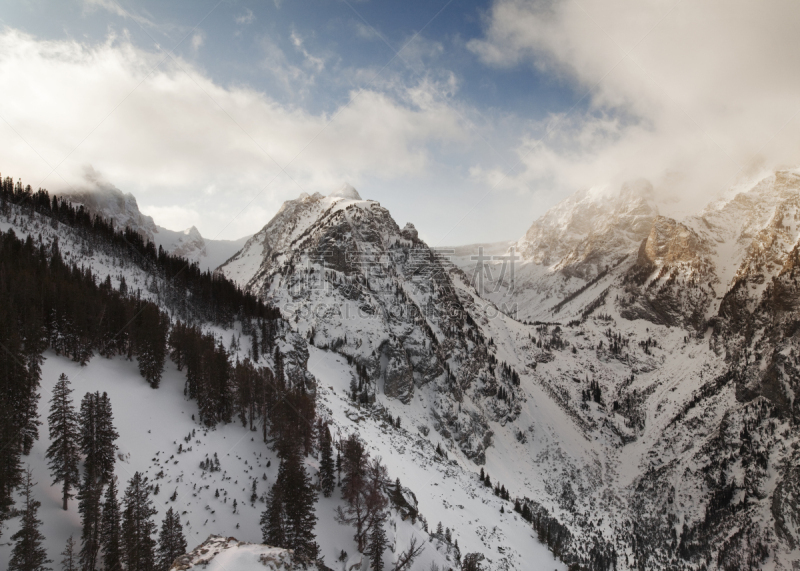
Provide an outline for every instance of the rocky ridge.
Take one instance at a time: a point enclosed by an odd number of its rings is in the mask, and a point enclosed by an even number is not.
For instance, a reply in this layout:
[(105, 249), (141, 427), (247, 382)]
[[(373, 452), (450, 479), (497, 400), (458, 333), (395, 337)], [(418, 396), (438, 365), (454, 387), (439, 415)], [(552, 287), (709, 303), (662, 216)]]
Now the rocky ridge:
[(169, 230), (156, 224), (151, 216), (145, 215), (140, 211), (135, 197), (130, 193), (124, 193), (113, 185), (106, 183), (90, 190), (74, 190), (62, 196), (77, 206), (82, 205), (91, 213), (113, 221), (120, 228), (128, 227), (171, 254), (180, 256), (197, 263), (202, 270), (212, 271), (241, 249), (249, 236), (236, 240), (217, 240), (205, 239), (194, 226), (182, 231)]

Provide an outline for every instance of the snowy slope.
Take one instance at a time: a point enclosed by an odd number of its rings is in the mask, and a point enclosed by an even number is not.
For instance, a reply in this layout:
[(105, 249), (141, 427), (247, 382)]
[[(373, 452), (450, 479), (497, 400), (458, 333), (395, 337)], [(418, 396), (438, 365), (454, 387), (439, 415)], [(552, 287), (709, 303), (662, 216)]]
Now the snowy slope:
[[(108, 392), (112, 403), (116, 427), (120, 435), (116, 475), (121, 489), (137, 470), (144, 473), (160, 490), (153, 498), (159, 523), (170, 506), (180, 512), (188, 545), (195, 546), (212, 534), (237, 537), (241, 541), (257, 543), (261, 540), (259, 519), (264, 508), (263, 498), (277, 476), (278, 460), (258, 435), (234, 423), (207, 431), (191, 418), (197, 414), (196, 404), (183, 396), (184, 376), (169, 362), (160, 388), (154, 391), (140, 376), (134, 360), (94, 358), (84, 369), (70, 360), (47, 353), (43, 368), (40, 413), (44, 418), (54, 382), (62, 372), (70, 378), (76, 402), (87, 392)], [(338, 356), (313, 348), (310, 368), (322, 386), (320, 405), (341, 435), (356, 430), (367, 442), (372, 452), (385, 460), (392, 478), (397, 477), (417, 495), (423, 513), (432, 526), (441, 521), (453, 530), (463, 552), (480, 551), (499, 562), (508, 559), (507, 569), (551, 569), (560, 567), (546, 548), (531, 538), (531, 529), (514, 513), (499, 514), (501, 502), (477, 483), (477, 476), (462, 467), (432, 460), (433, 446), (408, 431), (390, 429), (382, 419), (358, 411), (344, 394), (353, 370)], [(24, 459), (34, 472), (37, 498), (43, 503), (39, 513), (51, 558), (58, 556), (69, 535), (80, 536), (80, 520), (75, 499), (66, 512), (61, 509), (60, 484), (52, 487), (44, 454), (49, 443), (45, 429), (30, 456)], [(334, 509), (340, 502), (337, 492), (331, 499), (320, 497), (316, 510), (319, 520), (316, 531), (324, 560), (333, 569), (342, 549), (356, 558), (352, 529), (334, 522)], [(402, 551), (413, 534), (426, 543), (428, 538), (419, 521), (414, 525), (393, 515), (388, 525), (397, 551)], [(447, 546), (428, 542), (417, 569), (427, 569), (432, 561), (447, 566)], [(206, 472), (199, 467), (201, 461), (216, 454), (220, 460), (221, 472)], [(0, 545), (0, 562), (9, 560), (10, 544)], [(252, 480), (257, 481), (258, 502), (250, 503)], [(13, 519), (2, 537), (11, 537), (17, 526)], [(309, 457), (308, 466), (315, 474), (317, 462)], [(393, 554), (387, 551), (386, 563), (391, 565)], [(534, 566), (522, 565), (526, 560), (540, 562)], [(235, 513), (232, 505), (235, 498), (238, 504)], [(503, 501), (507, 512), (512, 506)], [(497, 548), (507, 548), (503, 555)]]
[[(453, 537), (458, 540), (462, 553), (478, 551), (485, 554), (493, 569), (562, 569), (547, 549), (536, 540), (529, 525), (513, 512), (513, 504), (496, 497), (479, 482), (474, 464), (459, 457), (458, 450), (443, 439), (438, 442), (448, 447), (454, 459), (448, 460), (436, 456), (434, 439), (426, 439), (420, 430), (429, 420), (424, 399), (419, 397), (407, 406), (379, 394), (377, 411), (357, 408), (347, 395), (353, 370), (340, 355), (310, 347), (309, 370), (321, 381), (319, 404), (336, 425), (341, 436), (356, 432), (367, 442), (373, 454), (381, 457), (392, 475), (414, 491), (422, 513), (432, 528), (439, 522), (453, 530)], [(385, 421), (385, 412), (395, 418), (400, 414), (404, 427), (399, 430), (392, 429)], [(419, 569), (428, 569), (429, 563), (420, 564)], [(499, 513), (502, 505), (505, 513)]]
[[(233, 424), (206, 430), (192, 418), (198, 415), (196, 404), (183, 396), (185, 377), (168, 361), (160, 388), (154, 391), (140, 376), (135, 360), (94, 358), (84, 367), (48, 351), (43, 366), (39, 417), (45, 419), (53, 383), (63, 371), (71, 379), (76, 405), (84, 393), (97, 390), (109, 393), (120, 438), (116, 473), (122, 490), (133, 473), (141, 470), (159, 490), (154, 497), (158, 524), (169, 506), (178, 509), (190, 547), (199, 544), (210, 534), (235, 535), (240, 541), (259, 542), (261, 534), (258, 522), (264, 506), (262, 498), (276, 477), (278, 460), (256, 434)], [(480, 551), (502, 569), (561, 568), (547, 549), (532, 537), (531, 526), (511, 511), (514, 503), (504, 502), (478, 483), (473, 466), (455, 453), (455, 464), (436, 459), (434, 442), (451, 446), (433, 432), (431, 438), (423, 438), (412, 415), (403, 416), (403, 428), (396, 429), (387, 424), (385, 406), (400, 415), (396, 401), (379, 394), (375, 404), (361, 409), (343, 393), (356, 371), (339, 356), (310, 346), (309, 368), (317, 377), (320, 414), (329, 419), (337, 436), (357, 430), (374, 454), (383, 457), (392, 478), (400, 477), (404, 485), (416, 495), (425, 520), (404, 520), (394, 511), (387, 524), (391, 548), (385, 555), (388, 567), (414, 536), (426, 546), (414, 569), (428, 569), (433, 562), (443, 568), (452, 567), (455, 554), (452, 545), (429, 536), (425, 528), (442, 521), (460, 544), (461, 552)], [(79, 260), (101, 279), (110, 274), (114, 288), (123, 275), (131, 288), (140, 288), (142, 296), (157, 302), (164, 285), (134, 265), (97, 249), (90, 249), (75, 232), (37, 216), (13, 216), (0, 223), (3, 230), (13, 226), (18, 235), (41, 236), (45, 245), (57, 237), (65, 261)], [(48, 444), (46, 420), (32, 454), (24, 459), (34, 470), (48, 552), (55, 559), (69, 535), (80, 536), (80, 520), (74, 499), (65, 513), (59, 506), (60, 486), (51, 486), (44, 456)], [(335, 508), (342, 503), (337, 494), (331, 499), (320, 498), (317, 505), (319, 545), (328, 566), (338, 570), (361, 565), (361, 556), (356, 552), (352, 530), (333, 521)], [(227, 347), (235, 335), (240, 343), (239, 357), (244, 358), (250, 342), (238, 323), (230, 330), (207, 326)], [(215, 454), (220, 458), (220, 472), (203, 471), (199, 463)], [(250, 504), (251, 485), (255, 479), (259, 501)], [(11, 546), (7, 542), (0, 550), (0, 561), (8, 558)], [(13, 535), (17, 521), (11, 520), (2, 537)], [(312, 474), (316, 474), (317, 462), (312, 456), (307, 462)], [(283, 347), (288, 359), (293, 348)], [(421, 409), (420, 418), (431, 420)], [(343, 550), (349, 555), (338, 561)]]

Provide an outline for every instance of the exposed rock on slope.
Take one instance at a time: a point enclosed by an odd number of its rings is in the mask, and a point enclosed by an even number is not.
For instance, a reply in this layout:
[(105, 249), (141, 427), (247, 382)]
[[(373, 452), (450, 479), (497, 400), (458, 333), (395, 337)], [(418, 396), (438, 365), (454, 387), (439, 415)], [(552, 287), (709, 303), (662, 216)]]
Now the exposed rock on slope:
[(523, 260), (557, 269), (566, 270), (567, 275), (576, 275), (588, 280), (597, 274), (601, 266), (613, 262), (614, 257), (621, 251), (625, 253), (640, 242), (650, 229), (650, 225), (657, 212), (647, 199), (653, 192), (652, 186), (646, 180), (625, 184), (617, 194), (605, 188), (592, 189), (577, 193), (556, 206), (534, 223), (516, 246)]
[(67, 199), (75, 205), (83, 205), (87, 210), (104, 218), (113, 220), (117, 226), (121, 228), (128, 227), (141, 234), (151, 240), (158, 230), (152, 217), (142, 214), (139, 209), (135, 197), (130, 193), (124, 193), (113, 185), (105, 185), (91, 190), (79, 190), (63, 194), (62, 197)]
[(189, 553), (177, 558), (170, 568), (170, 571), (186, 571), (196, 569), (206, 569), (246, 571), (291, 571), (300, 570), (313, 571), (319, 569), (315, 564), (296, 559), (292, 551), (266, 545), (241, 542), (232, 537), (227, 538), (212, 534), (208, 539)]
[[(649, 232), (658, 212), (651, 199), (653, 189), (649, 182), (641, 180), (628, 183), (618, 190), (602, 187), (581, 191), (561, 202), (532, 224), (525, 236), (512, 246), (518, 256), (513, 283), (503, 271), (504, 261), (497, 259), (483, 263), (484, 283), (481, 294), (508, 312), (526, 320), (550, 320), (557, 305), (567, 297), (574, 295), (589, 283), (602, 283), (609, 269), (621, 264), (626, 258), (632, 258)], [(466, 255), (461, 255), (453, 260), (467, 275), (476, 276), (476, 262)]]
[(460, 406), (466, 390), (493, 381), (486, 340), (464, 309), (439, 256), (420, 241), (412, 224), (400, 229), (387, 210), (374, 201), (361, 199), (353, 187), (345, 187), (326, 197), (317, 194), (286, 202), (272, 220), (218, 271), (277, 306), (300, 333), (316, 346), (333, 349), (358, 363), (377, 387), (365, 389), (359, 379), (358, 392), (376, 390), (408, 404), (420, 388), (432, 385), (431, 394), (436, 400), (434, 421), (442, 426), (448, 438), (453, 437), (470, 457), (480, 459), (488, 442), (485, 423), (472, 407)]

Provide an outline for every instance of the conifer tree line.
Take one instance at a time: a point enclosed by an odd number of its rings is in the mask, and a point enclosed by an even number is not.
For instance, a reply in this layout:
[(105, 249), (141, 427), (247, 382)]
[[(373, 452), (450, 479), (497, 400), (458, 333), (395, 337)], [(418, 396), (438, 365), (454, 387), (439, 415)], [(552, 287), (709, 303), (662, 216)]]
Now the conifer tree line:
[(184, 258), (169, 254), (133, 230), (116, 228), (113, 221), (92, 214), (81, 205), (76, 207), (63, 198), (52, 196), (44, 189), (33, 190), (29, 185), (23, 186), (20, 180), (15, 184), (10, 176), (0, 180), (0, 212), (8, 216), (18, 212), (29, 215), (34, 213), (74, 229), (92, 248), (101, 249), (110, 255), (122, 258), (152, 274), (164, 278), (174, 291), (173, 302), (179, 308), (185, 304), (176, 300), (192, 299), (192, 319), (230, 325), (237, 318), (274, 319), (280, 316), (278, 310), (266, 304), (253, 295), (242, 291), (238, 286), (223, 276), (200, 270), (196, 262), (190, 262)]
[[(5, 452), (0, 457), (0, 523), (9, 517), (14, 504), (14, 491), (22, 482), (21, 456), (28, 454), (39, 434), (38, 407), (42, 354), (48, 347), (84, 365), (97, 353), (107, 357), (121, 355), (130, 358), (137, 357), (141, 374), (155, 389), (159, 384), (165, 361), (170, 327), (170, 318), (153, 303), (131, 296), (123, 277), (117, 290), (113, 288), (109, 277), (100, 282), (88, 269), (64, 263), (57, 240), (46, 245), (41, 238), (37, 241), (29, 234), (23, 241), (11, 230), (0, 234), (0, 343), (5, 348), (0, 353), (0, 373), (5, 381), (0, 386), (0, 444)], [(261, 350), (271, 352), (278, 326), (279, 311), (251, 299), (226, 280), (198, 273), (191, 269), (181, 274), (185, 288), (182, 298), (192, 298), (195, 305), (204, 305), (204, 312), (226, 320), (235, 314), (242, 316), (247, 326), (261, 332)], [(120, 244), (137, 243), (135, 239), (114, 230), (112, 225), (60, 200), (44, 200), (46, 193), (33, 194), (7, 179), (0, 186), (0, 206), (5, 213), (17, 208), (11, 201), (21, 203), (68, 223), (96, 241), (111, 240), (116, 236)], [(219, 375), (208, 375), (195, 385), (201, 387), (199, 394), (204, 395), (203, 407), (206, 424), (230, 420), (229, 412), (234, 409), (229, 366), (222, 361), (223, 352), (216, 349)], [(178, 258), (157, 255), (164, 271), (177, 263)], [(262, 398), (262, 409), (248, 411), (250, 419), (264, 418), (267, 409)], [(75, 488), (72, 475), (66, 474), (68, 497)], [(220, 377), (225, 381), (208, 384)], [(262, 378), (269, 374), (261, 370)]]
[(8, 571), (47, 571), (52, 569), (47, 565), (53, 561), (48, 559), (46, 551), (42, 545), (44, 538), (39, 529), (42, 523), (38, 518), (38, 510), (41, 504), (33, 496), (33, 488), (36, 484), (33, 480), (31, 469), (27, 469), (25, 473), (21, 491), (22, 500), (21, 513), (21, 528), (10, 538), (14, 543), (10, 560), (8, 564)]
[[(111, 287), (110, 280), (98, 284), (91, 272), (63, 263), (56, 242), (49, 250), (29, 237), (23, 242), (10, 231), (0, 236), (0, 330), (3, 342), (15, 351), (0, 354), (0, 365), (9, 382), (0, 387), (0, 431), (11, 445), (1, 461), (3, 520), (11, 516), (14, 490), (22, 483), (21, 460), (38, 436), (37, 406), (39, 393), (41, 354), (48, 345), (85, 365), (96, 351), (105, 356), (138, 356), (141, 373), (156, 389), (167, 353), (187, 372), (187, 394), (198, 400), (202, 422), (208, 426), (238, 417), (243, 424), (262, 428), (265, 439), (272, 441), (282, 456), (281, 498), (288, 541), (311, 558), (316, 556), (313, 528), (315, 493), (300, 456), (310, 452), (314, 444), (315, 397), (304, 376), (284, 371), (283, 357), (274, 342), (279, 327), (274, 314), (251, 325), (258, 352), (272, 356), (273, 368), (257, 367), (250, 359), (232, 364), (226, 348), (198, 327), (177, 323), (170, 332), (168, 316), (153, 303), (133, 298)], [(78, 498), (82, 529), (79, 543), (67, 550), (80, 569), (157, 569), (182, 543), (169, 539), (174, 549), (156, 553), (148, 484), (136, 480), (120, 505), (113, 478), (115, 437), (108, 395), (87, 393), (76, 411), (67, 377), (62, 376), (55, 385), (49, 418), (51, 444), (47, 454), (54, 482), (62, 485), (62, 504)], [(174, 537), (181, 524), (173, 513), (164, 537)], [(84, 469), (81, 477), (78, 467), (82, 457)]]

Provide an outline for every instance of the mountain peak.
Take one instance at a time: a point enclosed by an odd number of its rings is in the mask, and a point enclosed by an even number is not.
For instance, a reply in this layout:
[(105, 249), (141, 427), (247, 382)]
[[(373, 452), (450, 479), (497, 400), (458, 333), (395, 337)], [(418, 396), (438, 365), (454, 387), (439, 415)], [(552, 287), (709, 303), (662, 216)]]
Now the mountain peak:
[(346, 182), (338, 188), (332, 192), (327, 196), (331, 197), (335, 197), (348, 199), (355, 200), (363, 200), (358, 192), (353, 186)]
[(184, 235), (189, 236), (193, 238), (200, 238), (202, 237), (199, 231), (196, 227), (197, 226), (192, 225), (191, 227), (184, 230), (183, 233)]

